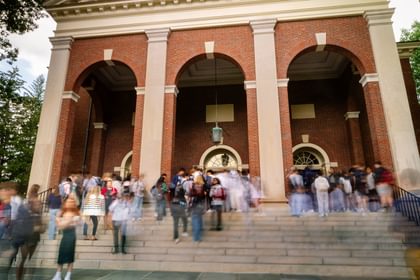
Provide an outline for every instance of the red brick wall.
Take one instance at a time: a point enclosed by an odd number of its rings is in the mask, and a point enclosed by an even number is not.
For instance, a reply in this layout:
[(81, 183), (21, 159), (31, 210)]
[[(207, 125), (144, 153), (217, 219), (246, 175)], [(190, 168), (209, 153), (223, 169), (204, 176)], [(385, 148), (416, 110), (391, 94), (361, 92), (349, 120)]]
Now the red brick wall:
[(144, 96), (142, 93), (141, 95), (137, 95), (136, 105), (135, 118), (135, 123), (133, 141), (133, 147), (132, 168), (132, 172), (133, 176), (138, 176), (139, 174), (141, 150), (142, 132), (143, 117), (144, 105)]
[(337, 79), (333, 80), (325, 80), (303, 81), (298, 82), (290, 81), (288, 86), (290, 105), (303, 104), (314, 104), (316, 118), (312, 119), (307, 119), (291, 120), (292, 140), (294, 146), (302, 142), (301, 134), (309, 134), (309, 142), (317, 145), (324, 149), (328, 155), (331, 162), (337, 162), (340, 168), (349, 168), (352, 164), (350, 154), (350, 145), (346, 127), (346, 122), (344, 117), (347, 107), (345, 94), (340, 94), (342, 91), (340, 80)]
[(245, 26), (240, 26), (217, 28), (191, 30), (175, 31), (171, 33), (168, 41), (167, 62), (167, 68), (166, 79), (167, 85), (175, 85), (177, 77), (182, 71), (184, 66), (192, 59), (198, 56), (206, 54), (204, 45), (206, 41), (215, 41), (215, 47), (214, 52), (232, 58), (242, 70), (246, 80), (255, 80), (254, 52), (252, 31), (250, 25)]
[[(213, 123), (205, 123), (206, 111), (205, 105), (215, 104), (215, 95), (212, 87), (196, 87), (194, 88), (181, 88), (177, 100), (176, 130), (174, 163), (172, 166), (172, 173), (181, 167), (189, 168), (193, 165), (198, 164), (204, 151), (213, 146), (211, 139), (211, 129), (216, 125)], [(218, 104), (234, 104), (234, 111), (235, 122), (219, 122), (219, 126), (223, 128), (224, 144), (232, 147), (238, 152), (242, 159), (242, 163), (248, 163), (249, 159), (248, 152), (248, 131), (247, 120), (246, 97), (242, 84), (237, 86), (223, 86), (218, 88)]]
[(161, 172), (167, 174), (169, 179), (173, 177), (171, 172), (173, 160), (175, 145), (176, 106), (176, 97), (174, 93), (166, 93), (164, 97), (164, 127), (163, 132), (162, 151)]
[(295, 57), (304, 50), (312, 50), (317, 46), (315, 35), (317, 33), (326, 33), (327, 41), (327, 49), (343, 54), (353, 62), (358, 68), (361, 73), (376, 73), (374, 61), (367, 24), (364, 18), (360, 16), (358, 17), (348, 17), (310, 20), (287, 22), (279, 22), (276, 26), (276, 48), (278, 77), (283, 78), (287, 77), (287, 71), (290, 64)]
[(138, 86), (144, 86), (145, 82), (145, 75), (147, 51), (147, 38), (145, 34), (133, 34), (129, 35), (125, 35), (109, 37), (104, 37), (84, 39), (76, 39), (72, 45), (66, 82), (65, 89), (77, 91), (82, 82), (86, 78), (94, 64), (99, 62), (103, 62), (104, 56), (104, 49), (113, 49), (112, 60), (121, 62), (125, 64), (133, 71), (136, 78)]
[(405, 84), (407, 91), (407, 97), (409, 102), (411, 114), (417, 140), (418, 147), (420, 152), (420, 105), (417, 99), (415, 83), (414, 79), (413, 79), (411, 67), (408, 59), (402, 59), (401, 62), (402, 69), (404, 77)]
[(249, 159), (249, 171), (252, 176), (260, 176), (260, 165), (259, 148), (258, 127), (258, 123), (257, 102), (256, 89), (247, 89), (246, 93), (247, 103), (247, 113), (248, 135)]

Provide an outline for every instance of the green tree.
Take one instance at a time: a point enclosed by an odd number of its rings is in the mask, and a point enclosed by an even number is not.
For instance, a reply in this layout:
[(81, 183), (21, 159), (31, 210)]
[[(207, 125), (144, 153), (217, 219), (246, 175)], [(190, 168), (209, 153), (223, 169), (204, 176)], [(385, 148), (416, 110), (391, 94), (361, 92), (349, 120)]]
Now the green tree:
[(45, 79), (42, 75), (36, 78), (32, 83), (29, 88), (23, 88), (23, 94), (16, 94), (23, 85), (17, 72), (10, 73), (16, 75), (8, 80), (19, 81), (15, 86), (14, 90), (7, 99), (1, 99), (0, 104), (0, 181), (16, 181), (23, 187), (27, 186), (34, 148), (36, 139), (36, 135), (42, 104), (43, 97), (45, 90)]
[[(413, 76), (416, 83), (416, 88), (417, 96), (420, 104), (420, 49), (416, 49), (410, 59), (410, 62), (413, 73)], [(400, 40), (405, 42), (420, 41), (420, 23), (419, 21), (415, 21), (412, 25), (410, 29), (404, 29), (402, 30), (402, 34)]]
[(33, 30), (37, 27), (36, 21), (40, 18), (45, 16), (42, 5), (43, 0), (4, 0), (0, 2), (0, 61), (5, 60), (5, 59), (11, 64), (16, 60), (18, 53), (18, 49), (14, 48), (8, 38), (11, 33), (20, 34)]

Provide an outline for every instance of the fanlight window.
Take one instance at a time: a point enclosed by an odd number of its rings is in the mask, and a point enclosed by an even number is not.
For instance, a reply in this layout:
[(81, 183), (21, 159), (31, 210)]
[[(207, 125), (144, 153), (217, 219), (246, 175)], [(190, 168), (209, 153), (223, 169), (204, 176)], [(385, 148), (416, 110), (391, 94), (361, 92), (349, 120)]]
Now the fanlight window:
[(306, 151), (299, 151), (295, 153), (293, 158), (294, 164), (294, 165), (307, 166), (319, 165), (321, 164), (319, 160), (313, 153)]
[(214, 154), (209, 157), (206, 161), (205, 165), (205, 169), (207, 170), (214, 169), (212, 170), (223, 169), (236, 169), (238, 168), (238, 164), (236, 159), (232, 154), (224, 152)]

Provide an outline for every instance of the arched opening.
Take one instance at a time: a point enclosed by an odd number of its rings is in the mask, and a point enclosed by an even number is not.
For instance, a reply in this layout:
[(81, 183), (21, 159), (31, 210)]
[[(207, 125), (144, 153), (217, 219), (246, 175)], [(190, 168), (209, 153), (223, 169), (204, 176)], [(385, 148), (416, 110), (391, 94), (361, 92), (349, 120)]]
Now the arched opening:
[(310, 143), (302, 143), (293, 147), (293, 165), (299, 170), (303, 170), (307, 167), (313, 170), (320, 170), (326, 173), (330, 169), (331, 165), (329, 157), (325, 150), (318, 146), (314, 144)]
[(112, 172), (119, 174), (121, 170), (121, 163), (128, 152), (132, 150), (132, 140), (134, 131), (133, 122), (135, 110), (136, 96), (135, 87), (137, 83), (134, 73), (126, 64), (116, 61), (109, 61), (105, 62), (99, 62), (91, 66), (82, 73), (76, 83), (82, 86), (76, 88), (80, 98), (76, 105), (74, 123), (69, 160), (69, 172), (90, 173), (96, 175), (101, 175), (105, 172)]
[(308, 146), (294, 151), (294, 164), (300, 165), (309, 164), (312, 159), (317, 167), (325, 171), (332, 167), (336, 167), (340, 169), (347, 169), (355, 164), (372, 164), (374, 159), (363, 89), (359, 82), (361, 78), (359, 71), (349, 58), (342, 54), (346, 52), (335, 52), (336, 47), (318, 51), (311, 49), (305, 50), (296, 57), (290, 65), (288, 71), (289, 82), (288, 87), (292, 136), (292, 146), (313, 144), (319, 147), (329, 155), (328, 162), (319, 151)]
[(242, 163), (242, 159), (238, 152), (230, 146), (224, 145), (216, 145), (207, 149), (202, 155), (200, 159), (199, 167), (206, 171), (211, 170), (215, 172), (220, 172), (227, 169), (230, 170), (237, 170), (248, 169), (248, 165)]
[[(214, 58), (208, 59), (204, 56), (198, 56), (186, 63), (178, 75), (177, 84), (179, 91), (177, 98), (175, 142), (174, 157), (172, 168), (173, 172), (181, 167), (188, 168), (195, 165), (200, 165), (205, 168), (205, 165), (217, 165), (219, 161), (222, 166), (216, 168), (223, 168), (222, 160), (228, 158), (228, 166), (238, 168), (238, 157), (228, 149), (222, 148), (225, 144), (237, 152), (241, 161), (248, 163), (248, 144), (247, 107), (244, 86), (244, 75), (237, 63), (228, 57), (216, 54)], [(223, 137), (220, 143), (216, 144), (212, 142), (211, 132), (215, 125), (223, 129)], [(215, 150), (208, 158), (202, 159), (203, 152), (210, 148)]]

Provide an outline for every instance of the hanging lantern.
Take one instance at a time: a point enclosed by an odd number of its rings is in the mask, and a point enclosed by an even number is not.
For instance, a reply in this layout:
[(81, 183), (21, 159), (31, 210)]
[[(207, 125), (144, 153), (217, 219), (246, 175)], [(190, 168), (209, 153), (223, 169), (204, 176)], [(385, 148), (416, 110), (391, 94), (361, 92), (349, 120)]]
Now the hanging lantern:
[(223, 134), (223, 129), (219, 127), (216, 124), (216, 127), (213, 127), (212, 130), (212, 142), (215, 144), (220, 144), (222, 140)]
[(224, 167), (228, 166), (230, 158), (229, 155), (228, 155), (225, 153), (221, 156), (222, 162), (223, 167)]

